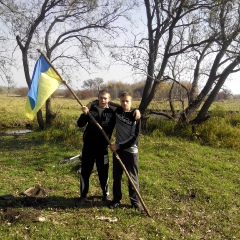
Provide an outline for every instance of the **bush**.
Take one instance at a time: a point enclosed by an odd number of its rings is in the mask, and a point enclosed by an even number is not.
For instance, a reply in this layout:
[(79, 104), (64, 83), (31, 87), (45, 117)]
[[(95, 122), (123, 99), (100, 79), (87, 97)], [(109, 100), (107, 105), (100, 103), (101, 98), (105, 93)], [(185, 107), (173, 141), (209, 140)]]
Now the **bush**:
[(191, 138), (193, 134), (192, 129), (192, 125), (188, 123), (178, 123), (180, 124), (175, 124), (174, 131), (174, 135), (178, 137), (189, 138), (189, 139)]
[(43, 132), (43, 137), (46, 141), (50, 141), (59, 142), (63, 143), (70, 148), (77, 148), (81, 149), (82, 145), (82, 137), (83, 129), (79, 129), (76, 125), (76, 121), (69, 118), (63, 117), (63, 116), (59, 114), (56, 118), (52, 127), (48, 129)]
[(223, 108), (224, 107), (219, 104), (216, 104), (214, 109), (211, 113), (211, 116), (216, 117), (225, 117), (226, 115), (226, 110)]
[(228, 116), (227, 120), (231, 126), (236, 127), (240, 129), (240, 114), (238, 113), (229, 113)]
[(168, 135), (172, 135), (174, 133), (174, 129), (176, 125), (177, 124), (173, 121), (165, 119), (158, 118), (154, 118), (150, 117), (147, 122), (147, 132), (152, 133), (153, 131), (157, 129), (162, 131), (164, 134)]
[(28, 93), (29, 89), (26, 87), (21, 87), (23, 88), (18, 88), (13, 92), (16, 94), (22, 97), (26, 97)]
[(188, 138), (189, 137), (192, 135), (191, 125), (186, 123), (182, 124), (178, 124), (175, 122), (171, 120), (159, 118), (160, 119), (154, 118), (149, 118), (147, 124), (147, 132), (152, 133), (157, 129), (161, 131), (165, 135), (175, 136)]
[(239, 139), (240, 137), (240, 129), (234, 127), (229, 123), (228, 118), (217, 117), (213, 117), (204, 123), (199, 126), (198, 127), (198, 133), (201, 139), (202, 143), (207, 144), (213, 146), (219, 146), (223, 147), (232, 148), (240, 147)]
[(76, 93), (80, 100), (81, 99), (87, 99), (97, 96), (97, 93), (93, 92), (95, 91), (89, 90), (78, 90), (77, 93)]
[(148, 133), (155, 137), (160, 137), (164, 135), (169, 136), (175, 136), (191, 140), (197, 141), (204, 145), (216, 146), (230, 148), (236, 148), (240, 147), (240, 114), (224, 114), (219, 108), (212, 116), (209, 120), (196, 127), (196, 131), (194, 134), (192, 131), (192, 125), (188, 123), (181, 124), (175, 122), (171, 120), (163, 119), (149, 118), (147, 122), (147, 133)]

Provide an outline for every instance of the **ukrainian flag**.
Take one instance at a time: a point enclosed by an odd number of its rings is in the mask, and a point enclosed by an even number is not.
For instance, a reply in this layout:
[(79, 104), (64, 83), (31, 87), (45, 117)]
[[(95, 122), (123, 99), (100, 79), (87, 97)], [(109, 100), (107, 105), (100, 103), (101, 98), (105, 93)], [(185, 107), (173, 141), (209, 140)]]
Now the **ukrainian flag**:
[(60, 77), (54, 70), (50, 65), (43, 55), (41, 55), (37, 61), (35, 65), (35, 66), (32, 78), (31, 85), (30, 89), (28, 93), (28, 97), (25, 108), (25, 114), (29, 119), (33, 120), (36, 114), (42, 106), (55, 90), (58, 88), (62, 81)]

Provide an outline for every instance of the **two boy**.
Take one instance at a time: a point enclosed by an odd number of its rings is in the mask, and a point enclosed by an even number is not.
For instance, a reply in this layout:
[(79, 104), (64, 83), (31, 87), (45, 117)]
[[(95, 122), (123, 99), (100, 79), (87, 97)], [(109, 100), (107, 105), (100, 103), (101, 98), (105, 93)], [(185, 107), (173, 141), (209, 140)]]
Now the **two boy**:
[[(112, 151), (117, 153), (125, 166), (133, 182), (139, 191), (138, 174), (138, 139), (140, 132), (141, 126), (141, 122), (139, 118), (137, 121), (135, 116), (136, 112), (132, 107), (132, 97), (129, 92), (125, 92), (120, 95), (121, 106), (109, 102), (109, 101), (105, 104), (104, 108), (109, 108), (108, 112), (113, 111), (116, 119), (116, 140), (115, 144), (111, 145), (110, 148)], [(118, 207), (122, 198), (121, 183), (122, 181), (123, 169), (116, 157), (113, 153), (113, 199), (110, 203), (109, 206), (112, 210)], [(128, 186), (130, 201), (133, 207), (138, 210), (142, 212), (143, 210), (140, 202), (136, 192), (132, 186), (129, 181)], [(86, 196), (86, 192), (82, 191), (83, 185), (83, 181), (82, 177), (84, 174), (84, 169), (82, 169), (81, 178), (81, 194), (80, 200), (85, 200)], [(98, 117), (101, 116), (100, 112), (97, 113), (92, 111), (97, 105), (97, 104), (91, 104), (90, 111), (93, 116), (99, 120)], [(88, 108), (84, 107), (82, 109), (86, 117)], [(88, 171), (87, 177), (88, 187), (89, 185), (90, 171)], [(100, 142), (98, 141), (92, 141), (92, 145), (94, 146)], [(111, 128), (110, 132), (107, 132), (107, 135), (111, 136), (113, 128)], [(78, 120), (78, 125), (80, 128), (84, 124), (79, 124), (80, 120)], [(99, 106), (101, 100), (98, 96), (98, 105)], [(114, 116), (113, 118), (111, 114), (111, 124), (114, 120)], [(87, 158), (83, 161), (87, 164)], [(87, 134), (86, 129), (83, 135)], [(107, 100), (111, 97), (107, 95)], [(102, 127), (102, 122), (97, 121), (101, 124)], [(92, 163), (90, 169), (88, 170), (92, 169)], [(97, 172), (101, 174), (100, 170)]]

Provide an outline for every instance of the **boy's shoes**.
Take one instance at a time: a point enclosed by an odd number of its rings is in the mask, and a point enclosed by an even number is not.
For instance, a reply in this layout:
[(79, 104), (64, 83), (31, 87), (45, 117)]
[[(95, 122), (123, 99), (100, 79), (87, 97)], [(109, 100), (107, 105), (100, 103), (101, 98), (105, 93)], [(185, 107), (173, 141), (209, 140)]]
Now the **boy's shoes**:
[(140, 212), (143, 213), (144, 211), (144, 209), (141, 204), (132, 204), (132, 206), (135, 210)]
[(84, 205), (85, 202), (86, 204), (86, 198), (84, 197), (79, 197), (81, 198), (77, 199), (76, 204), (77, 207)]
[(103, 202), (109, 202), (111, 200), (109, 195), (105, 195), (107, 196), (103, 196), (102, 199)]
[(120, 203), (119, 202), (111, 201), (109, 205), (108, 205), (110, 209), (115, 209), (119, 207)]
[[(145, 211), (141, 204), (135, 203), (136, 204), (132, 204), (132, 206), (135, 210), (141, 212), (139, 213), (143, 213)], [(110, 209), (115, 209), (119, 207), (120, 205), (120, 203), (113, 200), (113, 201), (110, 202), (108, 206), (109, 206)]]

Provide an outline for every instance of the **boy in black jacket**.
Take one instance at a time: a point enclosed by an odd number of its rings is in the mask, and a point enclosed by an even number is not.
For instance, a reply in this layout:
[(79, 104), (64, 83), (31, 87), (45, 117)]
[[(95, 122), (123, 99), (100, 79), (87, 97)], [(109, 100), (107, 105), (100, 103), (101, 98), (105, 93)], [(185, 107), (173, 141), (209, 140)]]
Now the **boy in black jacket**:
[[(87, 123), (87, 126), (84, 132), (83, 137), (82, 162), (81, 168), (80, 183), (80, 197), (76, 205), (80, 205), (86, 201), (86, 197), (89, 189), (89, 179), (94, 166), (95, 160), (99, 179), (102, 190), (102, 200), (105, 201), (109, 200), (108, 173), (109, 166), (108, 151), (108, 143), (100, 130), (91, 120), (87, 115), (88, 109), (85, 105), (82, 109), (83, 113), (79, 118), (77, 122), (78, 127), (84, 127)], [(110, 96), (109, 91), (101, 90), (98, 95), (98, 105), (92, 105), (89, 110), (91, 114), (104, 130), (109, 139), (111, 138), (113, 130), (114, 129), (116, 120), (114, 111), (108, 107), (108, 103), (110, 100)]]

